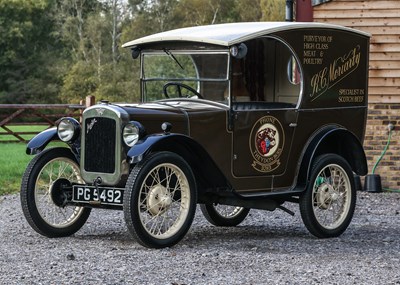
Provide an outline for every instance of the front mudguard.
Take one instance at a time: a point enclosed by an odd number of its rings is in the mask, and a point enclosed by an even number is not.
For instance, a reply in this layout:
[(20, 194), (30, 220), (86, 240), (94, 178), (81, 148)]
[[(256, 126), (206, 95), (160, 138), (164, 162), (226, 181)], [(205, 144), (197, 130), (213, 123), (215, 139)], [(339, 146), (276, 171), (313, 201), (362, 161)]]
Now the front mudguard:
[(148, 136), (141, 140), (134, 146), (128, 151), (127, 156), (130, 164), (135, 164), (141, 161), (147, 153), (149, 153), (154, 146), (160, 143), (160, 141), (168, 139), (172, 139), (170, 137), (175, 135), (151, 135), (153, 136)]
[(139, 162), (149, 153), (153, 151), (171, 151), (177, 153), (181, 152), (183, 148), (196, 150), (198, 152), (202, 152), (206, 153), (202, 146), (195, 141), (191, 138), (185, 135), (179, 134), (167, 133), (169, 134), (157, 134), (151, 135), (146, 137), (141, 140), (128, 151), (127, 155), (128, 159), (131, 164), (135, 164)]
[[(55, 141), (60, 141), (60, 140), (57, 133), (57, 129), (58, 128), (55, 127), (48, 129), (38, 134), (28, 142), (26, 150), (26, 154), (31, 155), (35, 155), (41, 153), (46, 147), (50, 142)], [(80, 161), (80, 139), (78, 139), (73, 142), (67, 143), (70, 149), (75, 156), (78, 162)]]
[(229, 188), (227, 179), (208, 152), (196, 141), (186, 135), (178, 134), (158, 134), (145, 137), (129, 150), (127, 154), (127, 158), (130, 164), (133, 165), (141, 161), (149, 154), (153, 152), (164, 151), (168, 151), (173, 152), (181, 156), (191, 167), (196, 177), (196, 181), (200, 184), (198, 188)]
[(28, 142), (26, 152), (26, 154), (30, 155), (34, 155), (39, 153), (47, 146), (49, 142), (57, 140), (59, 140), (57, 133), (57, 129), (58, 128), (55, 127), (48, 129), (38, 134)]

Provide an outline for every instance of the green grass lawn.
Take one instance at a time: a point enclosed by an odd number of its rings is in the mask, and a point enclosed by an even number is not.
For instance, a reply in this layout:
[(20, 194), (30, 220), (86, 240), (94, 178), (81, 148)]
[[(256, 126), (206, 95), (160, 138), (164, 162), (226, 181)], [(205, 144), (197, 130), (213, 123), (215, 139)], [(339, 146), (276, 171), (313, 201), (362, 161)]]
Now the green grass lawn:
[[(26, 155), (26, 143), (0, 143), (0, 196), (7, 194), (15, 193), (19, 191), (22, 178), (24, 172), (28, 164), (35, 155)], [(58, 142), (54, 142), (49, 144), (46, 148), (57, 147), (61, 146), (66, 147), (65, 143)]]
[(28, 163), (34, 157), (25, 153), (26, 144), (22, 143), (12, 143), (8, 144), (2, 143), (0, 146), (0, 195), (18, 192), (19, 190), (22, 176)]
[[(26, 143), (0, 143), (0, 195), (15, 193), (19, 191), (21, 180), (26, 167), (33, 156), (26, 154)], [(21, 132), (39, 132), (47, 128), (48, 126), (34, 125), (32, 126), (8, 126), (11, 130)], [(0, 135), (0, 141), (10, 140), (15, 139), (11, 136), (7, 135)], [(23, 135), (21, 136), (28, 140), (30, 139), (35, 135), (31, 134), (32, 135)], [(0, 134), (6, 133), (5, 129), (0, 128)]]

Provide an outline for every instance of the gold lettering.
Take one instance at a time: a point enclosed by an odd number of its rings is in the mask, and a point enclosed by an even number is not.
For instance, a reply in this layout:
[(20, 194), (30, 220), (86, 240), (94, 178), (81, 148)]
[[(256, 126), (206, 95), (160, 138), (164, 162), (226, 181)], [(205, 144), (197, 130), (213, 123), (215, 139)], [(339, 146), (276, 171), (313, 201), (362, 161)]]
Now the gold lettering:
[(333, 82), (340, 78), (344, 77), (349, 73), (357, 68), (359, 64), (360, 60), (360, 52), (357, 52), (357, 48), (354, 48), (353, 50), (349, 52), (346, 56), (340, 57), (330, 64), (329, 73), (329, 78), (330, 82)]
[(261, 119), (260, 118), (259, 124), (262, 125), (268, 123), (274, 124), (276, 119), (274, 117), (270, 117), (268, 116), (266, 117), (265, 117)]
[(312, 92), (310, 96), (313, 97), (316, 95), (320, 94), (326, 90), (328, 85), (327, 76), (328, 69), (326, 68), (325, 68), (316, 74), (312, 77), (311, 82)]
[[(329, 64), (329, 68), (326, 67), (311, 77), (311, 83), (312, 91), (309, 97), (314, 97), (313, 101), (314, 100), (324, 93), (328, 89), (347, 76), (352, 72), (358, 68), (360, 62), (361, 56), (360, 46), (356, 46), (355, 48), (351, 49), (348, 53), (344, 55), (339, 57)], [(339, 99), (339, 102), (343, 102), (349, 100), (354, 100), (352, 99)]]
[(304, 58), (303, 61), (304, 64), (311, 65), (321, 65), (323, 61), (323, 59), (321, 58)]

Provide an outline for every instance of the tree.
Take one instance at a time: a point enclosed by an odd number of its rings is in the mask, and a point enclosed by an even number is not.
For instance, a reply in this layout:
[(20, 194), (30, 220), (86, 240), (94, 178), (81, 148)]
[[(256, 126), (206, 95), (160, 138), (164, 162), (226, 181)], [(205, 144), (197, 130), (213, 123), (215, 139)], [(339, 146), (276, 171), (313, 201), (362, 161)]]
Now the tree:
[(262, 16), (260, 1), (261, 0), (236, 0), (235, 3), (235, 11), (237, 15), (236, 21), (241, 22), (247, 22), (260, 21)]
[(180, 27), (230, 22), (272, 20), (284, 20), (285, 3), (281, 0), (11, 0), (0, 0), (0, 88), (0, 103), (33, 103), (78, 102), (86, 96), (91, 95), (114, 101), (131, 101), (138, 98), (139, 90), (138, 78), (139, 74), (138, 60), (132, 61), (129, 50), (121, 50), (122, 43), (150, 34)]
[(285, 19), (285, 1), (279, 0), (261, 0), (260, 3), (262, 15), (261, 20), (264, 21), (284, 21)]
[(59, 88), (59, 79), (56, 74), (49, 72), (55, 68), (50, 63), (58, 62), (58, 56), (61, 51), (61, 47), (52, 34), (53, 23), (51, 17), (52, 9), (51, 0), (16, 0), (12, 1), (0, 0), (0, 45), (0, 103), (23, 103), (45, 101), (50, 103), (57, 101), (57, 95)]
[[(127, 16), (126, 9), (122, 0), (105, 0), (100, 3), (102, 4), (93, 6), (83, 18), (84, 24), (81, 31), (78, 23), (81, 21), (73, 18), (79, 17), (80, 13), (71, 14), (70, 22), (77, 24), (74, 30), (79, 30), (79, 33), (72, 33), (75, 37), (76, 41), (71, 41), (72, 45), (79, 53), (73, 53), (81, 56), (73, 56), (75, 63), (69, 70), (64, 78), (64, 84), (61, 92), (63, 99), (69, 102), (76, 102), (89, 95), (94, 95), (98, 98), (107, 99), (111, 101), (122, 101), (130, 96), (129, 100), (136, 96), (138, 92), (132, 96), (132, 88), (134, 84), (130, 73), (125, 72), (128, 68), (127, 65), (120, 62), (121, 57), (128, 57), (120, 52), (122, 28)], [(82, 35), (84, 45), (80, 39), (80, 32)], [(132, 60), (126, 60), (131, 64)]]
[(87, 24), (87, 19), (90, 14), (98, 10), (101, 4), (96, 0), (58, 0), (56, 7), (55, 20), (57, 24), (57, 29), (58, 35), (63, 43), (65, 51), (69, 53), (74, 61), (83, 60), (87, 61), (87, 45), (85, 32), (84, 30)]
[(119, 42), (121, 35), (122, 22), (124, 15), (125, 11), (125, 6), (118, 0), (109, 0), (110, 2), (111, 3), (107, 4), (111, 6), (111, 22), (110, 20), (111, 26), (111, 30), (110, 35), (111, 33), (112, 60), (114, 65), (119, 61), (119, 57), (120, 57), (118, 48)]
[(181, 20), (180, 26), (185, 26), (206, 25), (227, 22), (231, 22), (235, 20), (233, 16), (234, 12), (235, 2), (234, 0), (181, 0), (177, 6), (175, 13), (180, 16)]

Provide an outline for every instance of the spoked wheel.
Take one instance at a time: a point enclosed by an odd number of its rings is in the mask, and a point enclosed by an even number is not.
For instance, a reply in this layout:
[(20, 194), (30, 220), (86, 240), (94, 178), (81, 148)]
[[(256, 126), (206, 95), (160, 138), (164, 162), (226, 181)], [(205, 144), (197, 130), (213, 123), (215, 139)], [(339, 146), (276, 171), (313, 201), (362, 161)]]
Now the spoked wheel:
[(197, 196), (195, 180), (189, 165), (179, 156), (170, 152), (159, 152), (150, 155), (134, 167), (128, 179), (124, 196), (124, 216), (129, 230), (135, 239), (141, 244), (148, 247), (156, 248), (169, 247), (179, 242), (185, 235), (191, 226), (195, 213)]
[(247, 216), (250, 210), (251, 209), (241, 207), (225, 205), (215, 204), (202, 204), (200, 207), (203, 214), (207, 221), (216, 226), (222, 226), (231, 227), (239, 225)]
[(89, 217), (91, 209), (87, 208), (71, 206), (66, 206), (67, 195), (61, 189), (61, 184), (68, 185), (72, 183), (83, 183), (80, 173), (79, 167), (74, 156), (70, 150), (66, 148), (53, 148), (44, 151), (33, 158), (29, 164), (22, 178), (21, 191), (21, 203), (24, 214), (28, 222), (33, 229), (44, 236), (53, 237), (60, 237), (72, 235), (81, 228)]
[(300, 208), (301, 216), (305, 225), (310, 232), (317, 237), (322, 238), (336, 237), (342, 234), (347, 228), (351, 221), (354, 212), (356, 200), (356, 193), (352, 171), (346, 160), (339, 156), (334, 154), (328, 154), (317, 157), (313, 165), (310, 182), (305, 193), (300, 198)]

